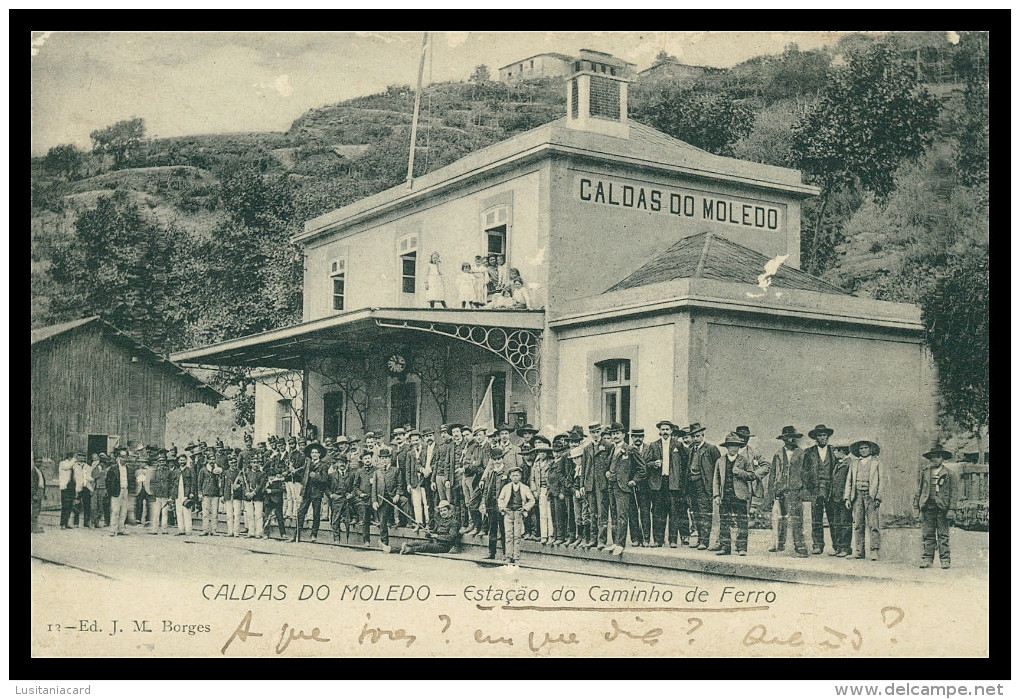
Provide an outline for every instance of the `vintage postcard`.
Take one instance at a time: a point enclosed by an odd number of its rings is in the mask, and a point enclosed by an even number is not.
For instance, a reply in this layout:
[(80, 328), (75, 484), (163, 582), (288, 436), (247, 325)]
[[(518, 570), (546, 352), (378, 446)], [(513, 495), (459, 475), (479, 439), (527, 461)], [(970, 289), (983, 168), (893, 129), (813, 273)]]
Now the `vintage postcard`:
[(31, 649), (33, 657), (989, 657), (988, 404), (988, 32), (922, 32), (32, 32), (32, 460)]

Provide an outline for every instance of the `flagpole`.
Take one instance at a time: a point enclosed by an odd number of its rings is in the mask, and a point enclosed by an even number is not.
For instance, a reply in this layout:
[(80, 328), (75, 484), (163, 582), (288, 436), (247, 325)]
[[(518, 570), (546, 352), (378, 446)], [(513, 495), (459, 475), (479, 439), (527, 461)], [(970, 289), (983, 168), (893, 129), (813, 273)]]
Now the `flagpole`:
[(426, 48), (428, 43), (428, 32), (424, 32), (423, 38), (415, 97), (413, 113), (408, 167), (407, 176), (407, 183), (409, 189), (413, 187), (413, 172), (417, 134), (418, 120), (420, 105), (421, 93), (426, 52)]

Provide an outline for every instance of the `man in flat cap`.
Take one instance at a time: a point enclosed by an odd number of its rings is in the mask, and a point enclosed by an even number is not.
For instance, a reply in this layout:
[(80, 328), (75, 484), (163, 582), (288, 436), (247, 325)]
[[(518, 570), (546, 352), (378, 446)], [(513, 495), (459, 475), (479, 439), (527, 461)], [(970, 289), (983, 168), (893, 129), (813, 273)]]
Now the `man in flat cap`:
[(370, 536), (371, 522), (374, 511), (373, 504), (373, 490), (375, 478), (375, 471), (376, 457), (374, 451), (366, 447), (360, 452), (360, 466), (351, 473), (351, 492), (353, 504), (357, 508), (358, 518), (362, 531), (363, 545), (366, 547), (370, 546)]
[(920, 568), (929, 568), (933, 564), (937, 540), (940, 564), (943, 569), (950, 569), (950, 527), (954, 524), (960, 489), (958, 475), (942, 463), (947, 459), (951, 458), (952, 454), (937, 443), (933, 448), (923, 455), (929, 462), (920, 468), (917, 489), (913, 502), (914, 508), (921, 517), (921, 526), (922, 552)]
[(828, 445), (828, 440), (835, 431), (820, 423), (808, 433), (809, 438), (814, 439), (816, 443), (804, 451), (804, 459), (805, 489), (809, 492), (811, 500), (811, 520), (812, 554), (821, 554), (825, 548), (823, 521), (823, 514), (832, 522), (835, 513), (826, 511), (833, 467), (836, 461), (833, 451)]

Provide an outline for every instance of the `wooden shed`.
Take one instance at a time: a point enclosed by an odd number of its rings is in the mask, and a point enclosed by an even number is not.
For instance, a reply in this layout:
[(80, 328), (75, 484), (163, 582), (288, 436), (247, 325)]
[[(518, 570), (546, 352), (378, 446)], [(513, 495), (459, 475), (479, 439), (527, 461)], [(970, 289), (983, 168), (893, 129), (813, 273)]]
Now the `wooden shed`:
[(96, 315), (65, 323), (32, 330), (31, 367), (31, 441), (34, 458), (45, 460), (47, 480), (52, 484), (57, 483), (51, 465), (63, 459), (66, 452), (80, 448), (90, 454), (108, 450), (117, 444), (126, 445), (129, 440), (161, 446), (164, 436), (167, 412), (186, 404), (198, 402), (215, 405), (225, 397), (194, 375), (138, 342)]

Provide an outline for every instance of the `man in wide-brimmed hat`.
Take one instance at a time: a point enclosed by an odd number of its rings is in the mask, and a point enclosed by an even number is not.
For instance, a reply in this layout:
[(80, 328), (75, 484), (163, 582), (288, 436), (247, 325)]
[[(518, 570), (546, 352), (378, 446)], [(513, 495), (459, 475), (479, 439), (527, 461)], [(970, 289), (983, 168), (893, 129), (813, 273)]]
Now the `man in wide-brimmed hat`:
[(913, 504), (921, 519), (922, 554), (920, 568), (928, 568), (933, 564), (937, 540), (940, 564), (943, 569), (950, 569), (950, 528), (954, 522), (959, 494), (959, 480), (956, 473), (944, 465), (944, 461), (952, 457), (951, 453), (943, 448), (940, 444), (936, 445), (922, 456), (929, 461), (920, 468), (917, 491), (914, 498)]
[(884, 470), (879, 458), (880, 446), (870, 440), (859, 440), (850, 445), (851, 457), (844, 493), (845, 505), (852, 509), (854, 526), (854, 558), (861, 559), (865, 557), (865, 538), (866, 530), (870, 535), (869, 560), (878, 560), (880, 545), (880, 528), (879, 507), (886, 487)]
[(539, 432), (539, 430), (535, 428), (529, 423), (516, 430), (516, 435), (525, 442), (530, 442)]
[(537, 501), (537, 505), (533, 509), (531, 531), (533, 537), (540, 541), (541, 545), (547, 545), (553, 532), (551, 505), (548, 495), (548, 481), (549, 471), (553, 463), (551, 443), (549, 439), (540, 434), (534, 436), (532, 440), (532, 461), (530, 471), (529, 486)]
[(835, 431), (822, 423), (808, 433), (809, 438), (814, 439), (816, 444), (804, 450), (804, 486), (811, 503), (811, 518), (812, 554), (821, 554), (825, 547), (823, 521), (823, 514), (829, 519), (838, 518), (838, 514), (828, 511), (830, 503), (831, 475), (836, 462), (835, 456), (827, 441)]
[[(721, 455), (717, 447), (705, 441), (706, 428), (696, 421), (687, 428), (692, 440), (689, 459), (688, 482), (688, 494), (690, 506), (693, 512), (698, 538), (697, 545), (692, 540), (690, 545), (700, 550), (707, 550), (709, 546), (712, 524), (713, 501), (712, 494), (712, 483), (715, 465)], [(719, 550), (718, 545), (712, 550)]]
[(453, 423), (448, 426), (451, 439), (449, 442), (440, 446), (437, 458), (438, 464), (436, 475), (437, 492), (439, 498), (450, 502), (454, 510), (454, 515), (460, 527), (467, 530), (469, 519), (464, 498), (463, 486), (464, 480), (464, 452), (467, 446), (464, 433), (470, 434), (470, 428), (458, 423)]
[(804, 452), (799, 446), (799, 441), (804, 435), (791, 425), (783, 427), (776, 439), (782, 441), (783, 445), (773, 458), (769, 481), (769, 490), (765, 501), (777, 503), (779, 514), (776, 526), (777, 541), (775, 546), (769, 548), (770, 552), (785, 550), (787, 531), (789, 531), (794, 545), (794, 556), (799, 557), (808, 557), (803, 528), (803, 464)]
[(713, 479), (713, 499), (719, 510), (720, 523), (718, 555), (729, 555), (732, 549), (731, 530), (736, 528), (736, 539), (735, 546), (737, 555), (743, 556), (747, 554), (748, 532), (748, 502), (751, 497), (751, 485), (757, 478), (747, 460), (737, 452), (746, 444), (746, 440), (739, 434), (731, 431), (721, 445), (726, 450), (726, 454), (720, 456), (715, 465)]
[(317, 541), (321, 518), (322, 499), (328, 486), (328, 467), (322, 458), (326, 455), (326, 448), (319, 442), (312, 442), (305, 447), (304, 454), (306, 458), (302, 470), (297, 474), (300, 478), (301, 492), (301, 499), (295, 519), (295, 531), (291, 542), (300, 542), (301, 530), (306, 516), (310, 510), (312, 514), (311, 529), (311, 541)]

